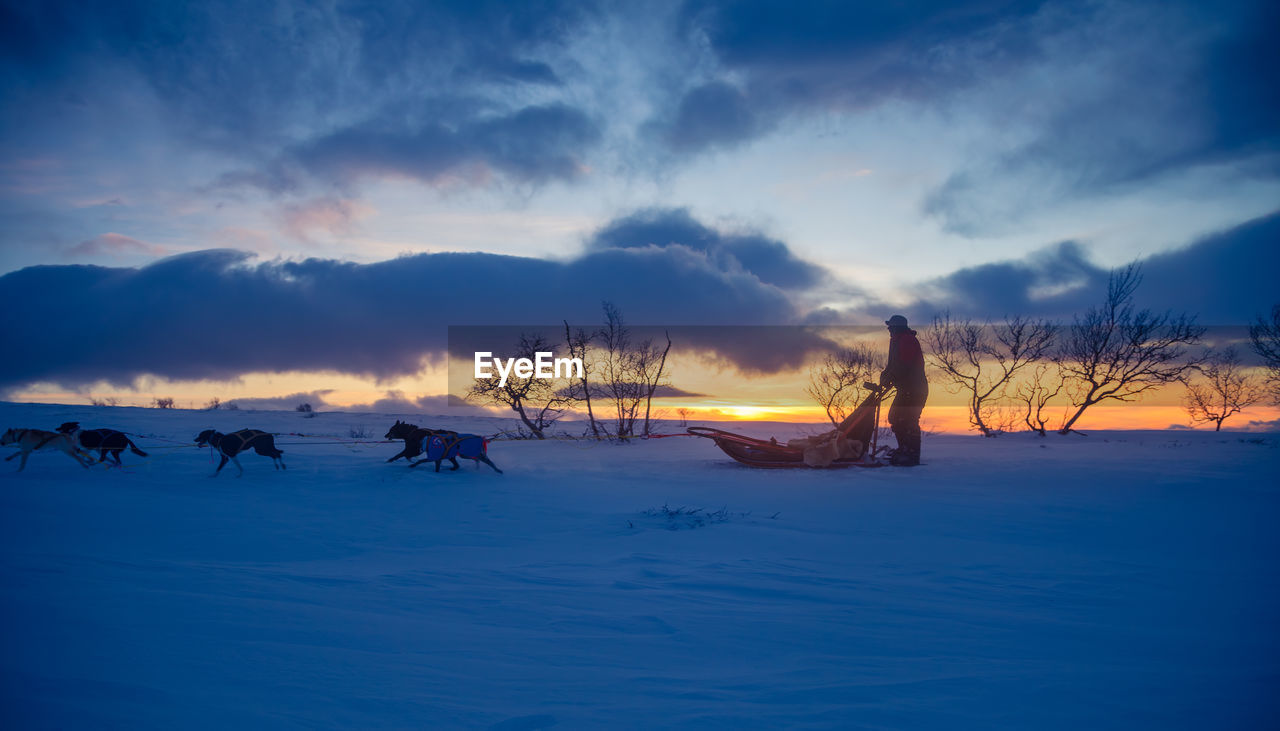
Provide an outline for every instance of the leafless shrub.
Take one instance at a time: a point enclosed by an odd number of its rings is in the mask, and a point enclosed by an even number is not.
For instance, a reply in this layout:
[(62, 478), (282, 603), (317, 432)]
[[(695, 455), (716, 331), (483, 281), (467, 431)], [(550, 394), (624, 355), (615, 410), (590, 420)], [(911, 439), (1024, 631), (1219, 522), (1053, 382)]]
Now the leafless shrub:
[(869, 381), (875, 381), (878, 374), (884, 367), (884, 359), (870, 345), (859, 345), (829, 353), (810, 369), (809, 378), (805, 391), (825, 412), (832, 424), (837, 427), (860, 402), (864, 394), (863, 384)]
[(688, 425), (689, 418), (693, 412), (689, 408), (681, 407), (676, 412), (680, 419), (680, 426), (684, 427)]
[(652, 398), (659, 387), (666, 384), (666, 362), (672, 343), (668, 334), (664, 346), (659, 346), (649, 339), (636, 343), (632, 338), (632, 332), (626, 325), (619, 308), (606, 301), (603, 305), (605, 317), (604, 327), (595, 336), (599, 346), (595, 360), (601, 377), (600, 388), (605, 400), (613, 409), (612, 435), (620, 439), (636, 435), (636, 421), (641, 419), (641, 434), (650, 434)]
[(163, 398), (156, 398), (153, 402), (153, 407), (160, 409), (173, 409), (175, 405), (174, 399), (170, 397), (165, 397)]
[(1036, 365), (1030, 377), (1018, 384), (1014, 396), (1024, 406), (1023, 421), (1027, 427), (1041, 436), (1046, 436), (1049, 419), (1049, 403), (1062, 393), (1065, 381), (1055, 365), (1047, 363), (1041, 363)]
[(1134, 294), (1141, 281), (1140, 267), (1135, 263), (1110, 275), (1107, 298), (1101, 306), (1091, 308), (1068, 328), (1055, 359), (1063, 374), (1074, 411), (1058, 430), (1061, 435), (1069, 432), (1089, 407), (1107, 400), (1127, 402), (1150, 390), (1181, 380), (1199, 362), (1187, 356), (1188, 348), (1199, 341), (1205, 330), (1196, 324), (1194, 316), (1166, 312), (1160, 315), (1149, 310), (1134, 310)]
[(1049, 352), (1055, 340), (1057, 326), (1045, 320), (1035, 320), (1019, 316), (1008, 318), (1001, 324), (977, 323), (968, 320), (952, 321), (949, 311), (935, 317), (926, 335), (930, 359), (952, 391), (966, 393), (968, 398), (968, 415), (971, 424), (986, 437), (1011, 428), (1014, 422), (1007, 410), (1001, 403), (1019, 371), (1044, 358)]
[(1200, 379), (1189, 376), (1185, 379), (1186, 390), (1183, 403), (1193, 423), (1215, 423), (1215, 431), (1220, 431), (1224, 421), (1261, 400), (1266, 392), (1256, 378), (1251, 377), (1243, 367), (1235, 349), (1230, 347), (1209, 357), (1196, 369), (1201, 375)]
[(602, 435), (595, 416), (592, 400), (592, 388), (591, 379), (593, 364), (590, 352), (595, 335), (587, 332), (581, 328), (573, 331), (567, 321), (564, 321), (566, 349), (570, 358), (578, 358), (582, 364), (582, 370), (576, 379), (571, 379), (567, 392), (568, 398), (583, 402), (587, 411), (589, 428), (595, 439), (600, 439)]
[[(538, 439), (545, 439), (545, 430), (552, 426), (576, 400), (572, 392), (558, 388), (552, 379), (538, 378), (533, 374), (526, 377), (518, 376), (513, 370), (504, 383), (498, 378), (477, 378), (465, 398), (505, 406), (517, 413), (525, 427)], [(534, 360), (538, 352), (554, 352), (554, 347), (541, 335), (522, 334), (512, 357)]]
[(1276, 304), (1272, 308), (1269, 322), (1260, 315), (1250, 327), (1251, 347), (1262, 358), (1267, 372), (1266, 385), (1273, 404), (1280, 405), (1280, 304)]

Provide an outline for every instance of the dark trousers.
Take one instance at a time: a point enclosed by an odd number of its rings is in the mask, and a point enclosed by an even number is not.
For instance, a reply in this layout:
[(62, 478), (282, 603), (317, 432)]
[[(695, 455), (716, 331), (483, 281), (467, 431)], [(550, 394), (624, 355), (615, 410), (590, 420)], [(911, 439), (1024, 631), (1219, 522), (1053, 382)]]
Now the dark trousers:
[(895, 453), (894, 461), (918, 465), (921, 449), (921, 432), (919, 420), (928, 395), (928, 387), (906, 390), (899, 389), (888, 412), (888, 421), (898, 443), (898, 449)]

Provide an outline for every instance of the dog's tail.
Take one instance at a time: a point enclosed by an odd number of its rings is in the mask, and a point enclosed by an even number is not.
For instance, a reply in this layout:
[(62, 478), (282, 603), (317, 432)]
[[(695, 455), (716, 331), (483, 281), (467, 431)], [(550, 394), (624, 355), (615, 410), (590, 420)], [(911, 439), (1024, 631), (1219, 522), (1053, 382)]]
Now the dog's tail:
[(139, 456), (145, 457), (149, 456), (148, 454), (137, 447), (132, 441), (126, 437), (126, 441), (128, 442), (130, 448), (133, 453)]

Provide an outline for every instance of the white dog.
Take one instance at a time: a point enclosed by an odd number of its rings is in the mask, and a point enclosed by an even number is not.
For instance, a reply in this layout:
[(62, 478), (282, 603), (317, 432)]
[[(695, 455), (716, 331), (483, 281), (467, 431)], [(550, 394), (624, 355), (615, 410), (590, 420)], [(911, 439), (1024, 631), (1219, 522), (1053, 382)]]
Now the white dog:
[(55, 449), (62, 451), (86, 468), (92, 464), (92, 457), (86, 454), (82, 457), (82, 452), (77, 448), (68, 435), (35, 429), (17, 429), (9, 428), (0, 439), (0, 445), (16, 444), (20, 451), (5, 458), (5, 462), (21, 455), (21, 462), (18, 472), (23, 470), (32, 451)]

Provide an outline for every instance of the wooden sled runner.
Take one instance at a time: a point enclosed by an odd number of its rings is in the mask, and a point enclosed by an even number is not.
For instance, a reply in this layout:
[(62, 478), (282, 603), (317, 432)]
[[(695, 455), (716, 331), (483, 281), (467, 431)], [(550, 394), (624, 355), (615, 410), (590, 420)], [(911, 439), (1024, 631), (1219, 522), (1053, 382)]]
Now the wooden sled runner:
[[(749, 466), (770, 469), (811, 467), (804, 462), (804, 449), (785, 445), (774, 440), (764, 440), (709, 427), (688, 427), (687, 432), (693, 435), (712, 439), (719, 448), (736, 461)], [(874, 442), (880, 403), (885, 396), (885, 391), (870, 384), (865, 385), (871, 389), (870, 395), (841, 423), (838, 432), (846, 439), (859, 441), (865, 448), (862, 456), (855, 459), (837, 459), (825, 467), (818, 468), (879, 467), (884, 465), (875, 459), (876, 448)]]

